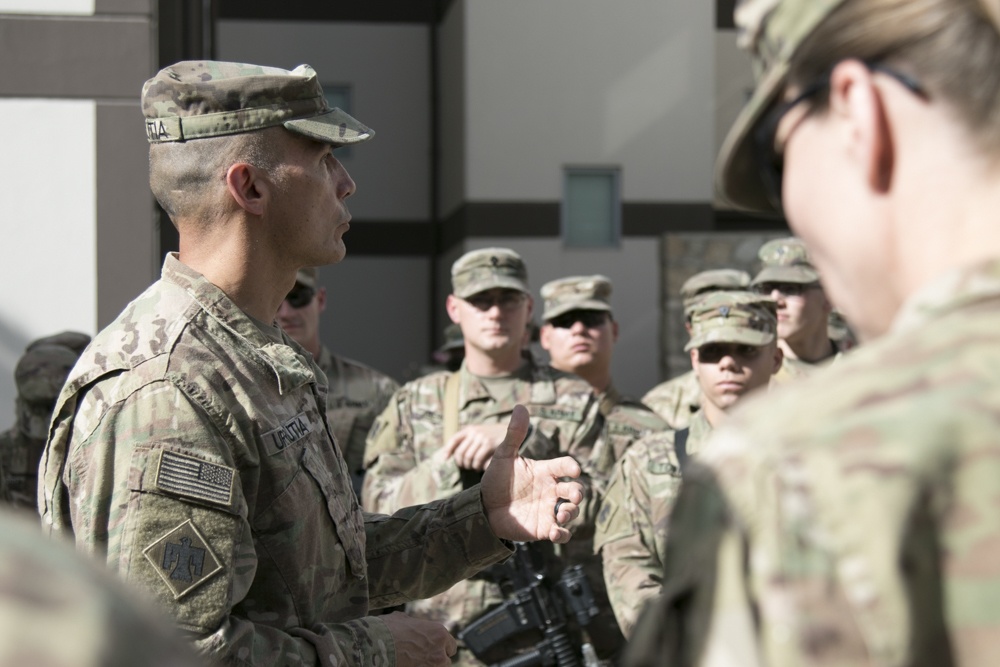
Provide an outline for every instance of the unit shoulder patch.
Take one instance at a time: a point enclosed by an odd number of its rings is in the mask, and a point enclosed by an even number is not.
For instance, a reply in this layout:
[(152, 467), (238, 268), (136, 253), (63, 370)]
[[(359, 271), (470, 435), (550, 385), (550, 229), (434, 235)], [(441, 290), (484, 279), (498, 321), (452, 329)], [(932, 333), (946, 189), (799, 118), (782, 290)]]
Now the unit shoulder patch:
[(181, 598), (224, 568), (191, 520), (187, 520), (144, 549), (143, 554), (172, 592), (175, 600)]

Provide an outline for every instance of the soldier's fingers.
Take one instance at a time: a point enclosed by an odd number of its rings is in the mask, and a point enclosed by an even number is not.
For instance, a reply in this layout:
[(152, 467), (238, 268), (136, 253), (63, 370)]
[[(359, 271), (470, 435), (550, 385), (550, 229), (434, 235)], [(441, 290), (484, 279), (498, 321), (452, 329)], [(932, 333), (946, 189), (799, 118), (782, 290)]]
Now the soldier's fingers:
[(467, 431), (460, 430), (449, 438), (444, 445), (439, 451), (441, 455), (445, 459), (454, 455), (454, 453), (459, 446), (467, 439), (468, 435)]
[(526, 437), (529, 426), (529, 416), (526, 408), (522, 405), (518, 404), (514, 408), (509, 421), (505, 437), (496, 450), (494, 454), (494, 458), (513, 458), (517, 456), (520, 447)]
[(557, 482), (555, 489), (556, 496), (560, 499), (565, 499), (574, 505), (578, 505), (583, 501), (584, 497), (583, 487), (579, 482), (567, 480)]
[(572, 534), (568, 529), (553, 523), (548, 536), (550, 541), (557, 544), (563, 544), (568, 542), (572, 536)]
[(547, 475), (558, 479), (562, 478), (573, 479), (579, 477), (582, 471), (578, 462), (573, 458), (569, 456), (560, 457), (537, 462), (536, 465), (542, 467)]

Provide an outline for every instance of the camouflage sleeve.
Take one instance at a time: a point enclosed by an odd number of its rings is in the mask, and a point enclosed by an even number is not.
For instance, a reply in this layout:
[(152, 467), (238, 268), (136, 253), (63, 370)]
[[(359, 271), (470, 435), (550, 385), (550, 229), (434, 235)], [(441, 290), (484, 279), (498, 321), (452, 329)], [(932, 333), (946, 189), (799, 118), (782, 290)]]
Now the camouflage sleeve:
[(380, 515), (366, 515), (366, 558), (369, 569), (370, 604), (374, 610), (417, 599), (428, 598), (473, 575), (488, 566), (506, 559), (513, 552), (509, 544), (493, 535), (482, 506), (480, 489), (478, 485), (448, 499), (403, 509), (390, 516)]
[(409, 409), (406, 388), (398, 392), (372, 426), (365, 447), (365, 464), (366, 472), (361, 495), (362, 506), (368, 511), (391, 514), (402, 508), (425, 503), (451, 496), (462, 489), (459, 467), (452, 459), (438, 460), (431, 451), (416, 451), (412, 429), (417, 427), (410, 418), (402, 419), (400, 413)]
[(605, 494), (596, 526), (594, 550), (601, 555), (605, 582), (612, 608), (624, 635), (630, 636), (641, 611), (648, 601), (659, 593), (662, 582), (662, 569), (648, 483), (644, 475), (644, 462), (640, 457), (644, 449), (640, 447), (626, 452), (619, 461)]
[[(155, 382), (115, 404), (96, 429), (71, 445), (69, 462), (63, 479), (69, 491), (73, 527), (79, 547), (101, 557), (130, 584), (158, 604), (194, 641), (199, 650), (217, 660), (248, 665), (303, 664), (364, 666), (394, 661), (392, 638), (382, 620), (370, 616), (341, 623), (320, 623), (307, 628), (280, 629), (262, 621), (273, 614), (252, 608), (260, 601), (248, 602), (248, 594), (256, 585), (258, 557), (256, 536), (250, 528), (248, 503), (243, 487), (232, 434), (223, 435), (202, 405), (193, 404), (185, 394), (168, 382)], [(193, 478), (189, 465), (201, 470)], [(87, 411), (82, 404), (77, 421)]]
[[(744, 540), (728, 508), (726, 500), (712, 471), (693, 460), (685, 470), (685, 477), (669, 520), (669, 537), (665, 547), (662, 592), (640, 617), (631, 636), (624, 662), (625, 667), (659, 667), (667, 665), (738, 664), (756, 667), (758, 654), (753, 629), (752, 612), (745, 588), (747, 555)], [(724, 653), (713, 656), (723, 661), (714, 663), (705, 659), (709, 635), (726, 634), (731, 646), (741, 646), (739, 657), (733, 664), (733, 653), (726, 662)], [(721, 614), (712, 608), (720, 604), (724, 607)]]

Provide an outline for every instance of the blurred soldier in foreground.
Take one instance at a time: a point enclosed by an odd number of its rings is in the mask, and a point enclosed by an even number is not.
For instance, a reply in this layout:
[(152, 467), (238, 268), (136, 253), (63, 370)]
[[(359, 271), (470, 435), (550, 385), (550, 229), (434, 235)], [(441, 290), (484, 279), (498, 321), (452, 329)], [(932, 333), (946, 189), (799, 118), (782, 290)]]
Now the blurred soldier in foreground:
[(37, 508), (37, 479), (39, 462), (44, 448), (55, 402), (71, 369), (90, 340), (90, 336), (82, 333), (67, 331), (36, 340), (29, 344), (15, 368), (15, 382), (18, 393), (15, 425), (0, 435), (0, 469), (3, 473), (0, 482), (5, 486), (4, 499), (16, 506), (35, 512)]
[[(649, 390), (641, 401), (664, 419), (671, 429), (681, 429), (689, 426), (692, 416), (701, 408), (701, 390), (694, 371), (690, 371), (658, 385)], [(685, 329), (690, 333), (690, 315), (692, 307), (704, 296), (713, 292), (723, 290), (746, 290), (750, 283), (750, 276), (744, 271), (732, 269), (715, 269), (697, 273), (684, 282), (680, 291), (683, 308)]]
[[(610, 301), (612, 285), (609, 279), (601, 275), (568, 277), (546, 283), (541, 289), (544, 307), (540, 344), (550, 354), (550, 364), (556, 369), (583, 377), (598, 396), (602, 422), (601, 435), (588, 461), (581, 463), (591, 479), (593, 491), (599, 496), (609, 480), (615, 463), (633, 442), (649, 434), (667, 430), (667, 425), (642, 403), (620, 394), (613, 385), (611, 369), (614, 344), (618, 337), (618, 324), (614, 319)], [(573, 562), (584, 563), (602, 615), (587, 627), (591, 639), (602, 648), (600, 654), (610, 656), (624, 641), (608, 600), (600, 559), (594, 554), (591, 529), (577, 529), (572, 540), (563, 549), (571, 553)]]
[(325, 375), (328, 383), (326, 415), (348, 467), (355, 492), (359, 495), (364, 474), (363, 465), (365, 438), (376, 417), (380, 414), (399, 385), (390, 377), (359, 362), (334, 354), (320, 341), (320, 315), (326, 308), (326, 288), (318, 284), (318, 269), (305, 267), (297, 272), (295, 285), (283, 301), (277, 313), (277, 323), (289, 336), (309, 352)]
[(624, 633), (630, 636), (643, 606), (660, 592), (663, 570), (663, 548), (668, 520), (688, 457), (697, 455), (713, 429), (723, 423), (728, 413), (751, 392), (767, 386), (772, 376), (780, 368), (782, 354), (776, 343), (776, 305), (771, 299), (746, 292), (720, 292), (708, 294), (692, 307), (690, 315), (691, 338), (685, 348), (690, 354), (693, 369), (701, 389), (703, 407), (694, 415), (690, 427), (645, 437), (627, 450), (617, 466), (611, 483), (606, 492), (597, 524), (594, 549), (602, 556), (606, 582), (615, 614)]
[(800, 239), (792, 237), (769, 241), (761, 247), (758, 254), (764, 266), (752, 281), (752, 290), (775, 299), (778, 304), (778, 328), (779, 344), (784, 354), (783, 368), (775, 378), (775, 383), (783, 383), (804, 377), (834, 359), (839, 350), (829, 334), (830, 317), (833, 309), (820, 281), (820, 275), (813, 264), (806, 246)]
[(635, 632), (636, 664), (691, 665), (983, 666), (997, 664), (1000, 654), (1000, 511), (1000, 256), (1000, 4), (993, 0), (758, 0), (739, 3), (735, 17), (742, 43), (755, 59), (758, 86), (723, 145), (717, 172), (721, 192), (739, 207), (764, 210), (782, 205), (792, 230), (809, 246), (830, 296), (865, 343), (819, 375), (744, 405), (713, 437), (687, 472), (670, 522), (660, 617), (644, 616)]
[(399, 614), (368, 616), (368, 611), (438, 592), (512, 553), (506, 540), (566, 539), (584, 493), (577, 482), (560, 480), (579, 474), (579, 466), (569, 458), (527, 462), (516, 454), (529, 426), (524, 408), (513, 411), (508, 432), (480, 486), (433, 505), (407, 508), (391, 517), (362, 514), (326, 416), (326, 383), (310, 355), (272, 323), (300, 268), (342, 260), (351, 217), (345, 203), (356, 185), (333, 154), (335, 146), (370, 140), (372, 131), (339, 109), (329, 109), (315, 70), (305, 65), (292, 70), (212, 61), (184, 61), (162, 70), (143, 87), (142, 104), (150, 147), (150, 186), (179, 231), (181, 252), (166, 256), (162, 276), (131, 304), (83, 353), (60, 396), (41, 466), (39, 505), (45, 527), (67, 537), (158, 603), (210, 658), (229, 665), (448, 665), (456, 643), (441, 625)]
[(60, 540), (52, 540), (42, 534), (36, 520), (0, 510), (0, 667), (195, 667), (203, 664), (163, 618), (101, 567)]
[[(490, 463), (515, 404), (525, 404), (531, 416), (532, 430), (521, 452), (538, 460), (569, 453), (585, 466), (598, 435), (598, 403), (588, 384), (579, 378), (533, 362), (521, 354), (533, 305), (527, 282), (527, 271), (521, 256), (507, 248), (486, 248), (466, 253), (451, 266), (452, 290), (446, 304), (449, 317), (462, 328), (466, 356), (459, 371), (432, 374), (403, 385), (377, 420), (369, 436), (365, 457), (367, 470), (362, 497), (365, 508), (386, 513), (414, 504), (449, 498), (476, 483)], [(503, 598), (497, 585), (479, 578), (460, 583), (434, 598), (407, 604), (408, 613), (443, 623), (456, 632)], [(465, 647), (459, 649), (458, 664), (480, 665)], [(589, 522), (580, 519), (585, 531)]]

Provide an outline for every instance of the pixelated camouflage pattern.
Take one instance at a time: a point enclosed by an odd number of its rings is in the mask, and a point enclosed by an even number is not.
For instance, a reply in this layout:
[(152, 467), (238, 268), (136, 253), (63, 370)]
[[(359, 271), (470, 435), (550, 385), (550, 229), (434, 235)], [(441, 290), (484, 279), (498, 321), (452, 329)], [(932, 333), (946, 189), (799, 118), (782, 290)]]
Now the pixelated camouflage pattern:
[(709, 343), (735, 343), (759, 346), (775, 341), (777, 329), (777, 303), (770, 298), (743, 291), (737, 292), (720, 291), (707, 294), (691, 308), (689, 318), (691, 337), (684, 349), (688, 351)]
[(171, 630), (168, 622), (96, 564), (61, 541), (49, 539), (40, 532), (36, 517), (4, 509), (0, 514), (0, 666), (71, 667), (192, 667), (209, 664), (198, 659), (188, 645)]
[(701, 407), (702, 393), (696, 374), (693, 369), (681, 375), (658, 385), (649, 390), (642, 398), (642, 402), (664, 420), (671, 429), (676, 430), (687, 427), (690, 423), (693, 416)]
[(513, 289), (530, 294), (527, 282), (527, 270), (522, 258), (513, 250), (495, 247), (475, 250), (466, 253), (453, 263), (451, 270), (452, 293), (460, 298), (466, 298), (487, 290), (497, 288)]
[[(717, 664), (722, 655), (744, 655), (744, 664), (825, 666), (882, 665), (992, 665), (1000, 654), (1000, 559), (1000, 514), (995, 510), (1000, 491), (1000, 443), (996, 436), (1000, 407), (1000, 344), (1000, 261), (991, 261), (941, 276), (905, 302), (889, 334), (856, 350), (821, 375), (760, 399), (749, 399), (701, 450), (700, 463), (689, 468), (670, 523), (663, 600), (641, 625), (649, 627), (629, 664)], [(680, 626), (688, 630), (681, 636), (669, 630)], [(681, 655), (689, 662), (667, 662)]]
[[(649, 600), (659, 595), (663, 570), (663, 547), (666, 539), (668, 518), (681, 483), (681, 468), (674, 449), (675, 431), (665, 431), (645, 437), (631, 446), (616, 466), (596, 523), (594, 549), (602, 560), (606, 586), (615, 616), (625, 636), (629, 637), (641, 612)], [(688, 455), (696, 455), (712, 430), (703, 413), (699, 411), (692, 420), (686, 447)]]
[(800, 239), (793, 237), (772, 240), (762, 245), (758, 252), (758, 256), (762, 263), (762, 268), (752, 280), (753, 285), (768, 282), (801, 283), (806, 284), (815, 283), (820, 280), (820, 275), (813, 264), (806, 246)]
[(341, 145), (367, 141), (375, 135), (373, 131), (340, 109), (329, 107), (315, 71), (309, 65), (300, 65), (292, 71), (249, 64), (202, 60), (178, 62), (161, 70), (142, 87), (141, 105), (146, 121), (147, 140), (151, 143), (173, 142), (243, 133), (278, 126), (320, 141)]
[(376, 417), (384, 410), (399, 384), (390, 377), (364, 364), (332, 353), (323, 345), (316, 363), (326, 376), (328, 385), (326, 416), (345, 459), (355, 493), (360, 495), (364, 471), (363, 462), (367, 435)]
[(558, 279), (544, 284), (540, 290), (540, 294), (544, 302), (543, 320), (547, 321), (572, 310), (590, 310), (611, 312), (610, 299), (613, 287), (611, 282), (607, 277), (600, 275), (575, 276)]
[[(361, 514), (348, 473), (325, 418), (326, 384), (309, 354), (277, 328), (255, 323), (213, 284), (169, 254), (160, 280), (143, 293), (97, 338), (78, 363), (57, 403), (52, 434), (42, 459), (39, 509), (48, 531), (74, 537), (79, 550), (90, 553), (158, 603), (207, 656), (233, 665), (394, 665), (395, 656), (390, 632), (379, 618), (366, 616), (369, 610), (436, 593), (511, 553), (490, 531), (477, 488), (435, 506), (406, 509), (391, 517)], [(186, 461), (202, 472), (174, 483), (163, 461)], [(189, 566), (178, 574), (174, 562), (185, 554)], [(150, 558), (162, 547), (174, 560)], [(171, 534), (186, 534), (183, 540), (163, 545)], [(182, 593), (171, 581), (185, 581)]]
[[(365, 457), (366, 472), (361, 499), (369, 511), (392, 512), (401, 507), (451, 497), (478, 480), (479, 474), (461, 470), (452, 459), (440, 460), (433, 456), (443, 445), (445, 389), (450, 373), (444, 372), (421, 377), (402, 386), (376, 421), (369, 435)], [(527, 362), (504, 383), (490, 378), (488, 385), (461, 365), (459, 389), (459, 425), (506, 423), (515, 405), (522, 404), (528, 409), (533, 430), (521, 448), (521, 454), (534, 459), (546, 459), (569, 454), (584, 466), (590, 458), (601, 428), (599, 405), (588, 384), (576, 376)], [(407, 604), (406, 612), (443, 623), (454, 633), (503, 598), (498, 586), (480, 578), (461, 582), (439, 596)], [(573, 530), (592, 530), (593, 504), (585, 501)], [(463, 647), (456, 664), (479, 665), (478, 661)]]
[(741, 111), (723, 142), (715, 169), (715, 189), (724, 202), (736, 208), (765, 212), (776, 212), (775, 205), (768, 197), (754, 152), (754, 129), (783, 90), (791, 57), (800, 45), (824, 18), (842, 4), (845, 0), (739, 0), (736, 5), (735, 20), (738, 33), (738, 45), (749, 54), (754, 70), (756, 85), (752, 96)]

